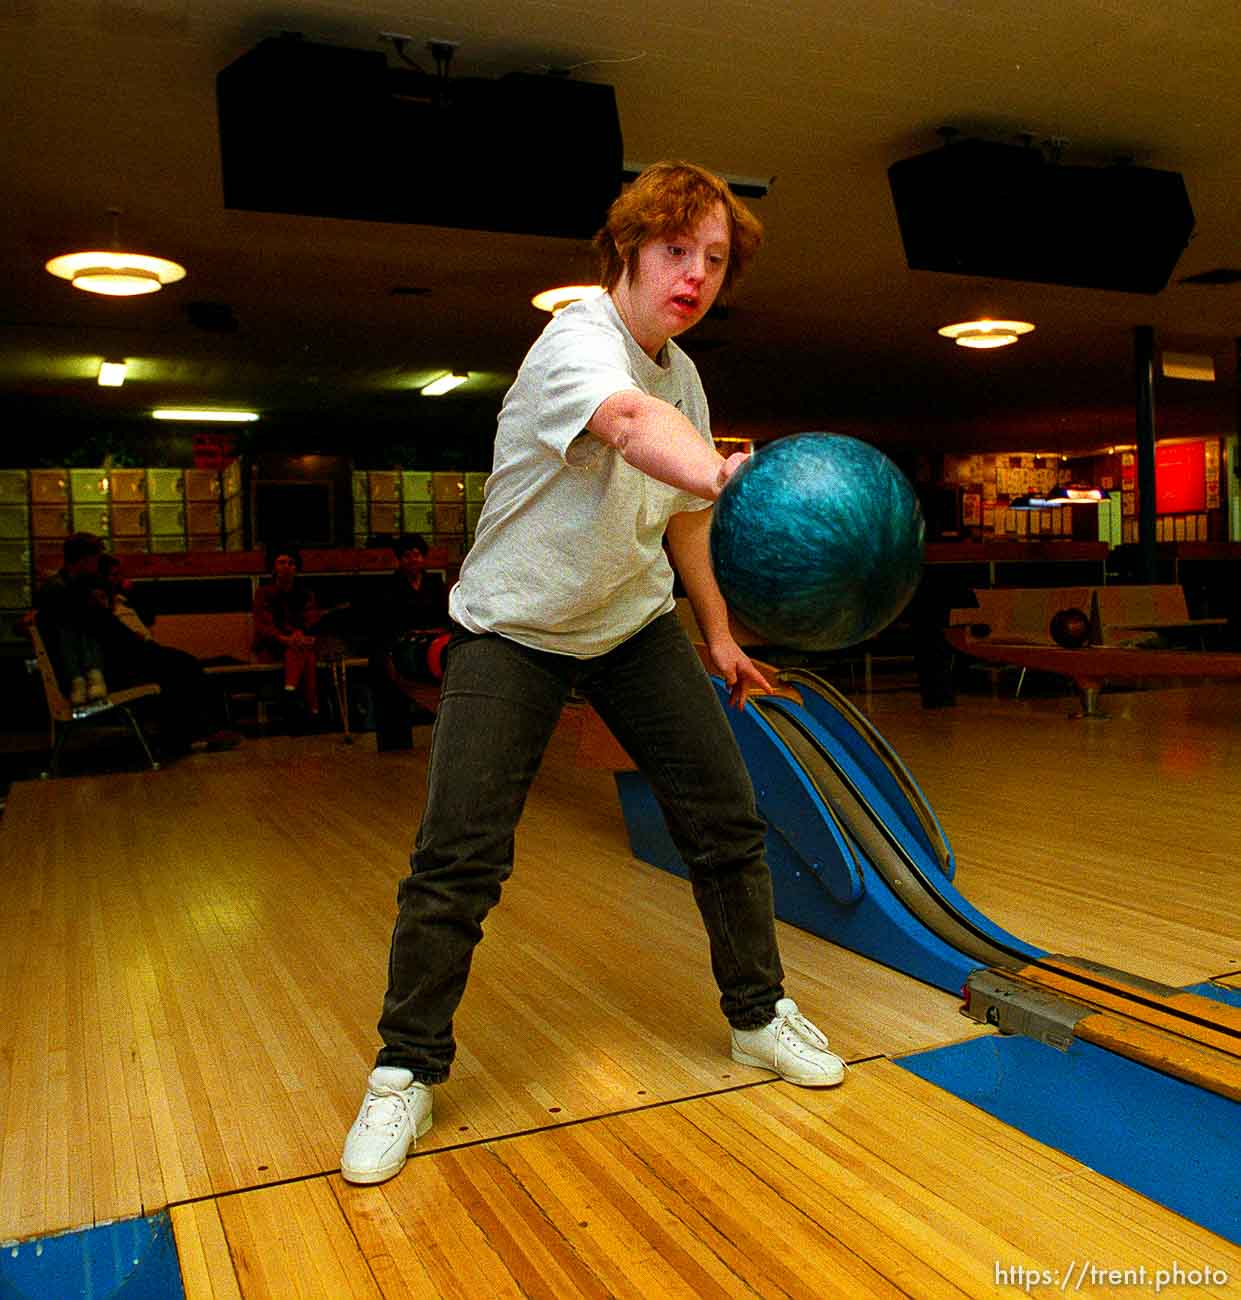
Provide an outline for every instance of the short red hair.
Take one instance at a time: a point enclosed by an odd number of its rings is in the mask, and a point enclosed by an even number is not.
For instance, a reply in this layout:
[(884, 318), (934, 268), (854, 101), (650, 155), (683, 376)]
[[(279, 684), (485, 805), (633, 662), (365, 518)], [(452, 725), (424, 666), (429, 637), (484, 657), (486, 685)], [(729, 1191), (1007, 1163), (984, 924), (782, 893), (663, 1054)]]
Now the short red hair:
[(609, 292), (615, 288), (624, 273), (636, 277), (640, 248), (651, 240), (685, 234), (693, 230), (719, 204), (723, 206), (730, 234), (728, 265), (720, 293), (725, 296), (755, 254), (763, 239), (762, 223), (738, 200), (724, 179), (694, 164), (669, 160), (648, 166), (610, 206), (604, 227), (595, 235), (594, 246), (600, 258), (602, 286)]

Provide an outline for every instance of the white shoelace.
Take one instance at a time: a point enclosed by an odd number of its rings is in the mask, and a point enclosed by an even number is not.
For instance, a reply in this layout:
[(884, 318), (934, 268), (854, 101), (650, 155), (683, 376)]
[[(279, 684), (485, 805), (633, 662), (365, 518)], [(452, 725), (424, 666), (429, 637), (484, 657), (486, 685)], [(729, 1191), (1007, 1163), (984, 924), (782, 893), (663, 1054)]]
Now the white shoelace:
[(388, 1091), (378, 1092), (369, 1088), (358, 1126), (359, 1134), (374, 1131), (383, 1131), (390, 1135), (395, 1134), (408, 1110), (408, 1102), (400, 1093)]
[(780, 1023), (777, 1027), (777, 1033), (788, 1030), (810, 1045), (825, 1050), (829, 1048), (829, 1039), (799, 1012), (784, 1013), (780, 1018)]
[(801, 1041), (809, 1046), (819, 1048), (834, 1056), (847, 1072), (851, 1068), (846, 1060), (830, 1052), (829, 1039), (800, 1013), (800, 1012), (786, 1014), (780, 1018), (782, 1023), (778, 1031), (786, 1028), (792, 1031)]

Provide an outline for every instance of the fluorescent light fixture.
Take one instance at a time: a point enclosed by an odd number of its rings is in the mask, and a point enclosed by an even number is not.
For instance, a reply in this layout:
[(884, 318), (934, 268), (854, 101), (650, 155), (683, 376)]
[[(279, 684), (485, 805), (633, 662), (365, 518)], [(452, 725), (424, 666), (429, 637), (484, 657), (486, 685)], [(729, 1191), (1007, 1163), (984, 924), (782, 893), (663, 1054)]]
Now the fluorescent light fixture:
[(423, 387), (420, 391), (423, 396), (434, 397), (445, 394), (465, 383), (469, 377), (467, 372), (447, 372)]
[(124, 252), (91, 251), (60, 255), (44, 264), (50, 273), (70, 281), (75, 288), (109, 296), (131, 296), (157, 292), (163, 285), (183, 279), (186, 274), (185, 267), (166, 259)]
[(126, 361), (111, 361), (105, 360), (101, 362), (98, 374), (98, 382), (99, 386), (118, 387), (123, 385), (126, 375)]
[(959, 346), (981, 349), (988, 349), (1006, 346), (1016, 342), (1019, 337), (1034, 330), (1034, 325), (1028, 322), (1005, 320), (983, 319), (947, 325), (937, 331), (940, 335), (952, 339)]
[(192, 422), (252, 422), (259, 419), (258, 413), (250, 411), (209, 409), (188, 409), (164, 408), (151, 411), (153, 418), (162, 420)]
[(603, 287), (599, 285), (569, 285), (545, 290), (531, 298), (532, 306), (555, 315), (573, 302), (596, 297), (604, 292)]

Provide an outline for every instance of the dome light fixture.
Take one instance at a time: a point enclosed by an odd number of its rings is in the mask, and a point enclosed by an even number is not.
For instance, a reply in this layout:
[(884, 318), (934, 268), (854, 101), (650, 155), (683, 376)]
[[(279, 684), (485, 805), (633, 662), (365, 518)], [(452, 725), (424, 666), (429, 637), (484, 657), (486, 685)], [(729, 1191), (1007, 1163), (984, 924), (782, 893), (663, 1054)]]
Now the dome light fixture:
[(531, 298), (532, 305), (540, 310), (547, 311), (555, 315), (575, 301), (597, 297), (604, 292), (603, 286), (597, 285), (569, 285), (545, 290)]
[(990, 349), (1007, 346), (1017, 341), (1019, 337), (1034, 330), (1034, 325), (1028, 322), (1009, 320), (994, 320), (986, 318), (947, 325), (940, 328), (937, 334), (951, 339), (959, 346), (981, 349)]
[(179, 264), (164, 258), (121, 250), (117, 230), (118, 209), (108, 209), (113, 218), (113, 249), (107, 252), (99, 250), (64, 254), (53, 258), (45, 264), (45, 269), (51, 274), (70, 281), (75, 288), (107, 296), (134, 296), (156, 292), (165, 285), (184, 278), (187, 270)]

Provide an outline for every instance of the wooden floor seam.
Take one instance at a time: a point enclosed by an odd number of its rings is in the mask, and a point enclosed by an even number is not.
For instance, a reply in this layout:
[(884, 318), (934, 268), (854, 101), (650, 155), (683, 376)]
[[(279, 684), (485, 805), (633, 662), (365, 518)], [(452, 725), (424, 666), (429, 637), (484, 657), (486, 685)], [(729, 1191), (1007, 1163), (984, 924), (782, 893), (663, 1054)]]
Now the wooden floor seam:
[[(451, 1142), (424, 1150), (415, 1150), (406, 1159), (410, 1161), (429, 1158), (448, 1152), (455, 1153), (482, 1146), (496, 1145), (518, 1139), (656, 1111), (683, 1104), (726, 1096), (782, 1083), (784, 1079), (773, 1077), (656, 1101), (647, 1104), (613, 1110), (504, 1133)], [(330, 1168), (170, 1201), (163, 1208), (167, 1211), (215, 1202), (241, 1195), (310, 1182), (340, 1173), (340, 1166)], [(892, 1059), (884, 1054), (874, 1054), (846, 1062), (846, 1068)]]
[[(406, 1163), (478, 1148), (506, 1144), (512, 1140), (578, 1128), (636, 1115), (643, 1115), (692, 1103), (753, 1091), (788, 1082), (777, 1076), (662, 1100), (492, 1136), (451, 1143), (411, 1154)], [(219, 1205), (248, 1193), (260, 1193), (280, 1188), (326, 1180), (341, 1172), (336, 1168), (170, 1202), (165, 1210), (171, 1218), (174, 1211), (202, 1205)], [(379, 1292), (383, 1294), (382, 1280), (367, 1253), (365, 1241), (337, 1189), (331, 1195), (340, 1212), (344, 1231), (355, 1246), (367, 1276)], [(887, 1053), (873, 1053), (845, 1062), (847, 1070), (877, 1062), (893, 1062)], [(242, 1290), (242, 1271), (230, 1248), (228, 1265), (238, 1289)], [(899, 1295), (911, 1300), (915, 1293), (887, 1280)], [(394, 1178), (407, 1174), (404, 1165)], [(803, 1208), (791, 1207), (799, 1214), (806, 1214)], [(374, 1184), (376, 1191), (385, 1184)], [(817, 1092), (832, 1089), (813, 1089)]]

